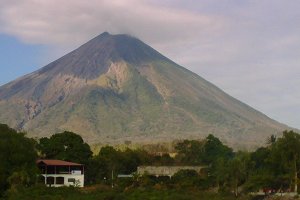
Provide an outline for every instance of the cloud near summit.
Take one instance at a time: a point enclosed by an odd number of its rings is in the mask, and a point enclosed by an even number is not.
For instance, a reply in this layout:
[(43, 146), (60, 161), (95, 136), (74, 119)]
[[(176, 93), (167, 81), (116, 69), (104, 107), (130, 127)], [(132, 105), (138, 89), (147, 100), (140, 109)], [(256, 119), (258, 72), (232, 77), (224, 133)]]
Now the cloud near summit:
[(184, 38), (189, 39), (214, 33), (223, 26), (222, 20), (215, 16), (208, 15), (190, 12), (184, 9), (164, 7), (144, 1), (138, 0), (118, 0), (114, 1), (108, 0), (91, 0), (87, 1), (77, 0), (67, 1), (53, 0), (49, 1), (25, 0), (14, 1), (9, 0), (1, 3), (0, 12), (0, 31), (18, 37), (24, 42), (28, 43), (52, 45), (78, 45), (95, 36), (105, 31), (113, 33), (126, 33), (135, 36), (152, 43), (160, 43), (166, 41), (182, 40)]

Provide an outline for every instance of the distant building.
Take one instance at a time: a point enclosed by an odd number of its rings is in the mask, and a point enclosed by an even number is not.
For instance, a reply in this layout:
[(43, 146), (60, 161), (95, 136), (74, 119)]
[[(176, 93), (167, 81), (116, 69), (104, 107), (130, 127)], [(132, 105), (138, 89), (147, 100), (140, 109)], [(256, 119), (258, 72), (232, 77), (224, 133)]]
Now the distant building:
[(63, 186), (72, 186), (83, 187), (84, 185), (84, 165), (60, 160), (52, 160), (40, 159), (42, 160), (37, 160), (37, 165), (41, 172), (40, 181), (40, 182), (44, 183), (48, 186), (58, 187)]
[(137, 168), (137, 172), (140, 176), (141, 175), (145, 174), (159, 177), (160, 176), (167, 176), (171, 177), (175, 174), (181, 170), (194, 170), (200, 174), (202, 169), (207, 168), (206, 166), (140, 166)]

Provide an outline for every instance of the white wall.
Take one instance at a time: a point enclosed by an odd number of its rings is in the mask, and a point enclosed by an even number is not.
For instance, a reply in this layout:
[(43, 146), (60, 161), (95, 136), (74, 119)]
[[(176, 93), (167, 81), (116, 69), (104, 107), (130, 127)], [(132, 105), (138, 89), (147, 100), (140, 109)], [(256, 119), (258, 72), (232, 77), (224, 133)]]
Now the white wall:
[[(45, 185), (46, 183), (46, 178), (49, 177), (54, 177), (55, 179), (55, 184), (54, 184), (50, 186), (56, 187), (65, 186), (75, 186), (73, 182), (69, 182), (68, 179), (73, 179), (71, 178), (75, 179), (76, 183), (75, 182), (76, 186), (80, 187), (84, 187), (84, 175), (82, 174), (49, 174), (45, 175), (47, 174), (43, 174), (41, 175), (45, 177)], [(64, 177), (64, 182), (63, 186), (62, 184), (56, 184), (56, 176), (57, 177)]]

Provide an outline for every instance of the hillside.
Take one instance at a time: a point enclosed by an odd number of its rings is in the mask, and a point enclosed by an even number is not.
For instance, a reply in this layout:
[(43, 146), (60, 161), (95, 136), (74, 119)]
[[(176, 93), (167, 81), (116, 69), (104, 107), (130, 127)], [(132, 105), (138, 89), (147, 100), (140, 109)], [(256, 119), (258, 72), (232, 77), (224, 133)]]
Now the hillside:
[(268, 136), (279, 133), (288, 127), (275, 121), (225, 93), (215, 86), (194, 73), (178, 65), (138, 39), (127, 35), (112, 35), (108, 33), (103, 33), (68, 54), (38, 70), (0, 87), (0, 122), (5, 123), (15, 128), (28, 131), (29, 135), (35, 137), (47, 136), (65, 130), (69, 130), (81, 134), (89, 143), (121, 143), (128, 141), (147, 143), (187, 138), (191, 139), (202, 138), (210, 133), (221, 138), (224, 142), (237, 147), (251, 147), (263, 144)]

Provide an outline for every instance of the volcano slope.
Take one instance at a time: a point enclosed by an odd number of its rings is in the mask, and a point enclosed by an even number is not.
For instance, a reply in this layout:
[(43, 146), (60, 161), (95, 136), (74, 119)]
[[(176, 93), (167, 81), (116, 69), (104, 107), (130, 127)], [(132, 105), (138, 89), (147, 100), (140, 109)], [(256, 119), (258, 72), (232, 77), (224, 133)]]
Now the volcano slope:
[(90, 143), (104, 142), (121, 143), (125, 141), (148, 142), (171, 141), (177, 139), (193, 139), (202, 138), (209, 134), (214, 134), (230, 145), (237, 146), (254, 146), (263, 144), (268, 136), (279, 133), (288, 127), (275, 121), (225, 93), (214, 85), (192, 72), (178, 65), (138, 39), (127, 35), (112, 35), (105, 32), (64, 56), (37, 71), (19, 78), (7, 84), (0, 87), (0, 122), (21, 130), (26, 130), (30, 136), (35, 137), (47, 136), (65, 130), (73, 131), (79, 134)]

